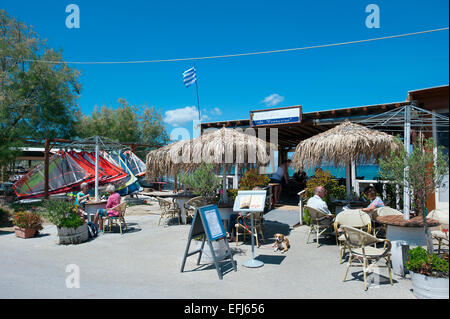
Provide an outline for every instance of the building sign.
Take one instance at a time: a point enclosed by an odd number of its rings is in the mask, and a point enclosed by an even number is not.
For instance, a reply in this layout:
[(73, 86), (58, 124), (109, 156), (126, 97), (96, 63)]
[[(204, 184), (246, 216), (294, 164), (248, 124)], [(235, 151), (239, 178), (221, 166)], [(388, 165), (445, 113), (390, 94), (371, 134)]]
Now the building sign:
[(253, 111), (250, 112), (250, 126), (262, 126), (273, 125), (288, 124), (301, 123), (301, 106), (292, 106), (294, 107), (289, 107), (273, 109)]

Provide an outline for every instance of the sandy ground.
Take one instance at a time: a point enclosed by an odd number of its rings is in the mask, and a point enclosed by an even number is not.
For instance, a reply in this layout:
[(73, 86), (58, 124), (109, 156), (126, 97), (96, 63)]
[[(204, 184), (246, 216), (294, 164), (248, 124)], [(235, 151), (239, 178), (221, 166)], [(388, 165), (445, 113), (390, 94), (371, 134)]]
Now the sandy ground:
[[(412, 285), (408, 274), (404, 279), (394, 275), (394, 286), (389, 285), (386, 269), (379, 269), (379, 275), (372, 276), (368, 291), (363, 291), (362, 271), (358, 268), (350, 269), (347, 281), (343, 281), (347, 263), (339, 264), (337, 247), (334, 239), (322, 240), (319, 248), (312, 242), (306, 245), (307, 225), (292, 229), (283, 221), (290, 219), (282, 209), (268, 216), (264, 232), (267, 241), (259, 248), (255, 248), (256, 259), (263, 261), (265, 266), (258, 268), (247, 268), (242, 265), (252, 257), (250, 242), (229, 243), (237, 266), (237, 271), (233, 271), (231, 264), (222, 263), (224, 275), (223, 280), (219, 280), (215, 267), (209, 264), (196, 265), (197, 256), (188, 257), (184, 272), (180, 271), (183, 256), (186, 246), (190, 225), (178, 225), (158, 226), (159, 208), (156, 204), (130, 206), (126, 215), (128, 230), (122, 235), (116, 230), (112, 233), (106, 233), (83, 244), (65, 246), (56, 244), (56, 226), (46, 225), (38, 237), (27, 239), (16, 238), (13, 232), (0, 229), (0, 298), (146, 298), (163, 299), (228, 298), (321, 299), (407, 299), (414, 297), (411, 291)], [(273, 233), (282, 231), (289, 237), (291, 248), (287, 253), (274, 252), (271, 246)], [(79, 288), (68, 288), (67, 283), (75, 272), (70, 265), (75, 265), (79, 271)], [(191, 247), (197, 244), (194, 240)]]

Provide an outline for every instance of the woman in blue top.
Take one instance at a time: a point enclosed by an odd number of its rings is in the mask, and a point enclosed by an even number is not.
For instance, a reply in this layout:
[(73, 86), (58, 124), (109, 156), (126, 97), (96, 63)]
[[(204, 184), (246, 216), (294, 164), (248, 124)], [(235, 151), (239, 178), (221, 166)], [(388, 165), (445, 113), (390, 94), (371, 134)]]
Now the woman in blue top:
[(371, 186), (370, 186), (366, 188), (364, 192), (367, 197), (371, 201), (368, 207), (362, 209), (363, 212), (369, 213), (373, 212), (376, 208), (383, 207), (385, 206), (381, 198), (377, 195), (375, 187)]
[(86, 214), (84, 210), (85, 210), (85, 206), (84, 204), (89, 200), (89, 196), (88, 191), (89, 187), (87, 183), (82, 183), (80, 186), (81, 190), (77, 193), (75, 201), (75, 205), (78, 205), (79, 209), (79, 213), (82, 218)]

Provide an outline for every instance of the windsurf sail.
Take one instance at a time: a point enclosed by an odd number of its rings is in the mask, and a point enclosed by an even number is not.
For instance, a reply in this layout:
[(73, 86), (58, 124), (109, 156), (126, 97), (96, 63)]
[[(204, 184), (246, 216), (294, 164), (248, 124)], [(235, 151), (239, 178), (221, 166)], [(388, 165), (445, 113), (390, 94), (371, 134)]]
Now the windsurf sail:
[(137, 178), (130, 166), (133, 166), (129, 162), (123, 151), (112, 151), (108, 153), (102, 155), (109, 160), (112, 164), (117, 165), (123, 169), (128, 175), (128, 180), (121, 186), (116, 190), (121, 196), (130, 195), (142, 191), (143, 189), (137, 181)]
[[(51, 156), (49, 160), (48, 182), (49, 188), (49, 194), (53, 194), (66, 192), (78, 186), (83, 182), (90, 179), (94, 176), (87, 165), (78, 161), (69, 154), (63, 151), (61, 151)], [(18, 198), (29, 198), (43, 196), (44, 194), (44, 162), (32, 168), (26, 175), (13, 184), (13, 188)]]
[(146, 166), (144, 162), (137, 156), (132, 152), (128, 150), (128, 151), (123, 152), (127, 165), (131, 170), (135, 176), (139, 177), (145, 175), (146, 171)]

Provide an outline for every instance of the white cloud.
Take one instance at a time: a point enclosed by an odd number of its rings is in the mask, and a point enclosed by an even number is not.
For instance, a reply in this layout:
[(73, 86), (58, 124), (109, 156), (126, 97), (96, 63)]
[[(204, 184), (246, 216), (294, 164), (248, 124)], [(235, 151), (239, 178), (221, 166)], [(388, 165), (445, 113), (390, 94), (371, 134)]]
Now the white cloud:
[(202, 109), (202, 114), (208, 114), (212, 116), (218, 116), (222, 115), (222, 112), (220, 108), (216, 107), (215, 107), (211, 109), (205, 109), (207, 108)]
[(266, 104), (266, 106), (272, 107), (270, 106), (275, 106), (283, 101), (284, 101), (284, 97), (279, 95), (279, 94), (274, 93), (276, 94), (272, 94), (264, 98), (264, 99), (262, 102)]
[(198, 120), (199, 116), (198, 112), (197, 107), (193, 106), (185, 106), (187, 107), (166, 111), (165, 113), (164, 122), (165, 122), (173, 126), (178, 126), (194, 120)]
[(214, 115), (222, 115), (222, 111), (217, 107), (216, 107), (210, 112)]

